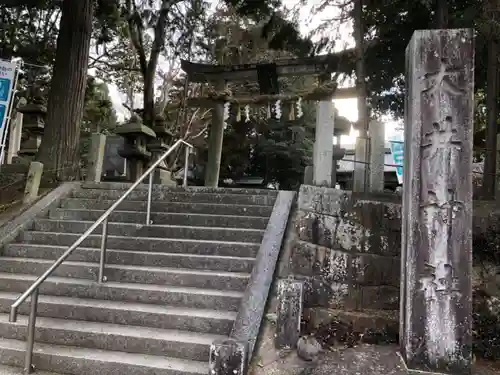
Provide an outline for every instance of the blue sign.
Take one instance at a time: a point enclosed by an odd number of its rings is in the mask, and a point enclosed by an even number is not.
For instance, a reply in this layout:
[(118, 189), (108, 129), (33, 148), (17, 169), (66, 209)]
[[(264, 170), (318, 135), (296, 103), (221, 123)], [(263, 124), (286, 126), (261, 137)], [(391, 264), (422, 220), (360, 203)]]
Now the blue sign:
[(4, 124), (4, 119), (6, 115), (7, 109), (5, 105), (4, 104), (0, 104), (0, 128), (1, 130)]
[(10, 79), (4, 78), (0, 78), (0, 102), (8, 102), (9, 100), (10, 89), (11, 83)]
[(0, 60), (0, 163), (2, 162), (4, 153), (5, 144), (5, 140), (7, 136), (8, 127), (6, 126), (10, 114), (8, 109), (13, 95), (13, 89), (15, 85), (16, 75), (16, 63), (4, 60)]
[(390, 146), (391, 152), (393, 159), (394, 164), (397, 165), (396, 170), (398, 181), (401, 185), (403, 182), (403, 176), (404, 154), (404, 142), (401, 136), (392, 136), (390, 142)]

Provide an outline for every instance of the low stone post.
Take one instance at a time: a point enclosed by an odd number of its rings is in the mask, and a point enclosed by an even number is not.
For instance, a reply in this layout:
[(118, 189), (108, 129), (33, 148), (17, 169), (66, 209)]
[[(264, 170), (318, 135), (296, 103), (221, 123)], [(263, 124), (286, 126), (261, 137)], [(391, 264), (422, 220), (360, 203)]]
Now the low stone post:
[(115, 132), (126, 140), (122, 149), (118, 150), (118, 154), (127, 160), (127, 178), (131, 181), (136, 181), (146, 170), (148, 164), (152, 157), (152, 153), (147, 148), (148, 141), (157, 137), (156, 136), (155, 132), (150, 128), (142, 123), (140, 119), (137, 115), (133, 115), (129, 121), (129, 122), (117, 128)]
[(474, 66), (473, 31), (469, 29), (421, 30), (415, 32), (406, 51), (407, 73), (403, 202), (400, 340), (402, 355), (409, 369), (432, 373), (443, 373), (457, 375), (471, 373), (472, 353), (472, 169)]
[(248, 356), (247, 344), (230, 338), (214, 341), (210, 348), (209, 363), (209, 375), (246, 375)]
[(102, 176), (106, 142), (106, 135), (98, 133), (92, 133), (91, 136), (89, 152), (88, 157), (88, 164), (86, 180), (90, 182), (100, 182)]
[(290, 279), (283, 279), (278, 281), (278, 295), (277, 318), (275, 340), (275, 346), (277, 349), (290, 348), (296, 348), (298, 340), (300, 337), (300, 328), (302, 315), (303, 301), (303, 282), (288, 278)]
[(23, 200), (23, 204), (29, 204), (36, 200), (38, 196), (39, 189), (44, 167), (42, 163), (38, 162), (31, 162), (29, 167), (24, 194)]
[(372, 120), (369, 125), (370, 147), (370, 170), (369, 176), (370, 192), (384, 192), (384, 175), (385, 153), (385, 124), (382, 122)]
[(355, 147), (355, 162), (353, 167), (353, 171), (352, 192), (367, 192), (367, 187), (368, 179), (367, 173), (369, 166), (366, 159), (368, 149), (369, 145), (366, 137), (361, 137), (357, 137)]

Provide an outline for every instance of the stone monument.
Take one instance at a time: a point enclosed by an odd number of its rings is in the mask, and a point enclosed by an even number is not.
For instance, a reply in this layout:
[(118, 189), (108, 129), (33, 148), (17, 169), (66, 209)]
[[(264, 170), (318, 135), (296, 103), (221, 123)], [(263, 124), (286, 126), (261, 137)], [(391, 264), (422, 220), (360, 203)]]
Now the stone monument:
[(415, 32), (406, 51), (407, 71), (404, 182), (403, 200), (400, 341), (402, 356), (409, 369), (432, 373), (461, 374), (470, 374), (472, 359), (472, 294), (471, 285), (472, 263), (472, 165), (474, 60), (473, 31), (466, 29), (448, 30), (423, 30)]

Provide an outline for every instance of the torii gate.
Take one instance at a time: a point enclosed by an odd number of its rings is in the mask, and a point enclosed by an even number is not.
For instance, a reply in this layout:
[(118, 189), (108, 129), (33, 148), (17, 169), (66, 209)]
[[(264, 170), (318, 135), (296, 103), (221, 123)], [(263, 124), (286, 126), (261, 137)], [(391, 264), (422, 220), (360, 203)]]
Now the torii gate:
[[(209, 146), (208, 159), (205, 175), (205, 186), (212, 187), (218, 186), (223, 139), (224, 123), (224, 103), (235, 103), (239, 105), (269, 105), (270, 103), (309, 100), (319, 101), (317, 113), (316, 136), (314, 147), (314, 167), (313, 180), (316, 185), (331, 185), (332, 181), (334, 117), (332, 99), (356, 98), (356, 87), (337, 88), (336, 82), (331, 82), (331, 73), (339, 71), (341, 59), (348, 61), (354, 61), (354, 50), (348, 50), (340, 53), (300, 59), (285, 59), (277, 60), (273, 63), (232, 65), (216, 65), (197, 63), (181, 60), (181, 69), (186, 73), (188, 82), (199, 83), (211, 83), (216, 91), (204, 97), (192, 98), (187, 99), (186, 106), (213, 108), (212, 123), (209, 134)], [(291, 76), (306, 76), (319, 76), (319, 82), (328, 82), (325, 86), (286, 95), (279, 93), (278, 77)], [(244, 97), (233, 97), (226, 89), (227, 83), (236, 81), (259, 81), (260, 95), (255, 95)], [(345, 132), (351, 129), (336, 129), (336, 133)]]

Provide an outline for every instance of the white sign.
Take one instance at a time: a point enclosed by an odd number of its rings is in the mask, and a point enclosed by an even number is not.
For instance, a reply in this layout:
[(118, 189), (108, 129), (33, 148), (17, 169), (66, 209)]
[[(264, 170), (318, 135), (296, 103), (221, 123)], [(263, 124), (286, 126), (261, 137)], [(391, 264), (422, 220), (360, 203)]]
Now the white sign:
[(403, 175), (404, 153), (404, 140), (401, 134), (391, 137), (390, 142), (390, 146), (391, 152), (393, 159), (394, 164), (397, 165), (396, 172), (399, 184), (403, 184)]
[(16, 73), (16, 63), (10, 61), (0, 60), (0, 142), (3, 138), (9, 114), (9, 105), (15, 86), (14, 88)]

